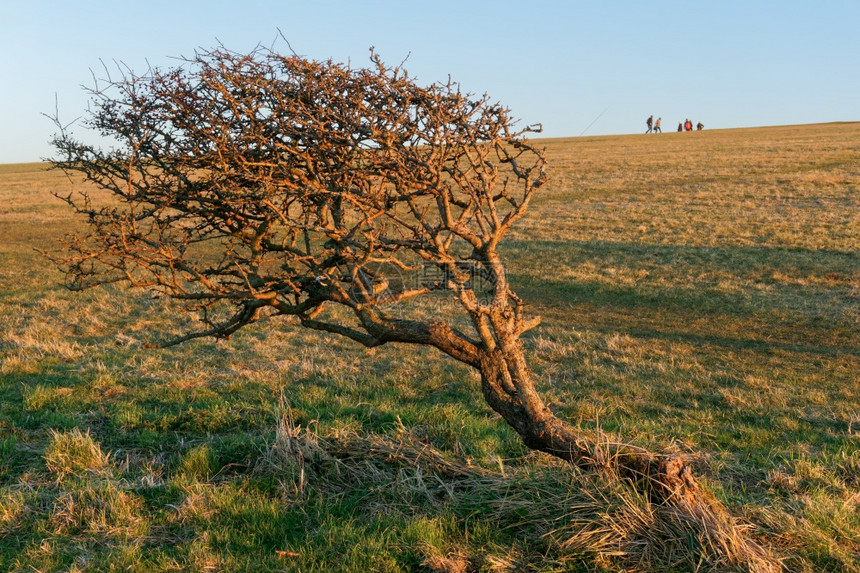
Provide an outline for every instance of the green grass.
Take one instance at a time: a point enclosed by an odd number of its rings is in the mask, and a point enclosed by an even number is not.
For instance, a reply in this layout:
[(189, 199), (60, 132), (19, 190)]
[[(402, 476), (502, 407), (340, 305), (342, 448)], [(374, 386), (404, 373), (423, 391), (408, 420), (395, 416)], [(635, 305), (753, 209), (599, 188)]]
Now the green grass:
[[(115, 288), (73, 294), (61, 287), (62, 277), (36, 252), (79, 224), (50, 192), (68, 192), (70, 182), (40, 165), (0, 165), (0, 570), (26, 570), (549, 571), (691, 570), (723, 567), (703, 539), (607, 476), (586, 475), (528, 451), (482, 400), (476, 374), (428, 349), (395, 346), (366, 351), (348, 341), (301, 330), (285, 320), (255, 325), (227, 342), (197, 341), (163, 351), (142, 348), (147, 340), (169, 338), (181, 326), (163, 301)], [(541, 390), (554, 411), (585, 428), (600, 427), (638, 445), (690, 452), (710, 488), (794, 571), (860, 571), (860, 132), (859, 123), (546, 141), (552, 180), (504, 246), (515, 289), (544, 322), (525, 339)], [(283, 422), (287, 410), (298, 430)]]

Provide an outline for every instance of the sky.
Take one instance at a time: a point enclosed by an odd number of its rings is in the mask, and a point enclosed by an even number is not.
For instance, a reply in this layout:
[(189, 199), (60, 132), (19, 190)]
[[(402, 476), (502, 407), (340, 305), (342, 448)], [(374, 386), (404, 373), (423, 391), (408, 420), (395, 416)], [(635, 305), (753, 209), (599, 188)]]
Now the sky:
[[(82, 86), (91, 86), (93, 75), (120, 62), (135, 71), (178, 65), (177, 57), (222, 44), (233, 51), (249, 51), (260, 44), (288, 52), (280, 32), (294, 52), (315, 60), (333, 59), (357, 67), (365, 65), (372, 46), (389, 65), (401, 64), (424, 86), (451, 77), (464, 90), (503, 103), (523, 125), (542, 123), (542, 137), (567, 137), (645, 132), (647, 116), (662, 117), (664, 130), (671, 131), (687, 117), (712, 129), (860, 120), (860, 3), (856, 0), (704, 1), (578, 0), (434, 0), (423, 2), (404, 0), (149, 0), (145, 2), (121, 0), (1, 0), (0, 19), (0, 163), (35, 162), (55, 154), (49, 142), (56, 128), (47, 116), (57, 111), (63, 124), (71, 122), (85, 113), (88, 97)], [(72, 132), (86, 140), (86, 131), (73, 125)]]

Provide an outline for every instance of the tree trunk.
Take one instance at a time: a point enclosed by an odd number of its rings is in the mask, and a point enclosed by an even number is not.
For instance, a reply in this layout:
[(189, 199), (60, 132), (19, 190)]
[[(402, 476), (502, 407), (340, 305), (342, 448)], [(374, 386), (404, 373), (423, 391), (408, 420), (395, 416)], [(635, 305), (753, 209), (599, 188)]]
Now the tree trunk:
[(685, 457), (671, 454), (656, 454), (642, 448), (610, 441), (598, 431), (588, 432), (576, 428), (555, 416), (543, 402), (533, 386), (520, 346), (503, 351), (481, 351), (480, 366), (483, 395), (490, 406), (518, 433), (529, 448), (550, 454), (580, 467), (593, 469), (611, 468), (623, 479), (628, 480), (653, 503), (664, 506), (696, 524), (730, 560), (743, 564), (746, 570), (760, 572), (776, 572), (782, 570), (781, 564), (762, 547), (744, 535), (727, 509), (704, 487), (700, 485)]
[(514, 428), (529, 448), (547, 453), (579, 466), (595, 468), (614, 465), (624, 477), (638, 481), (645, 479), (660, 487), (655, 493), (659, 502), (675, 496), (695, 496), (699, 488), (687, 464), (678, 456), (659, 456), (635, 446), (612, 443), (602, 438), (599, 432), (592, 433), (577, 429), (554, 415), (544, 403), (535, 389), (522, 356), (498, 350), (482, 353), (480, 365), (483, 394), (488, 404)]

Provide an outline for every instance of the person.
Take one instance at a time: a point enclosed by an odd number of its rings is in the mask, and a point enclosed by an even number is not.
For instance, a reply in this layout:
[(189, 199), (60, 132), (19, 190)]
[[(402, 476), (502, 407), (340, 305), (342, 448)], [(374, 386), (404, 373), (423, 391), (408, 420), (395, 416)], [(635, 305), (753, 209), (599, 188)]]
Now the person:
[(683, 130), (683, 123), (679, 122), (678, 128), (677, 130), (678, 132), (682, 132)]
[(704, 127), (703, 123), (699, 122), (698, 122), (696, 126), (697, 131), (698, 130), (702, 130)]
[(648, 133), (652, 133), (653, 118), (653, 114), (646, 120), (647, 129), (646, 134)]
[(684, 125), (685, 132), (686, 131), (692, 131), (693, 128), (691, 120), (687, 119), (686, 118)]
[(661, 119), (662, 118), (658, 117), (654, 125), (654, 133), (662, 133), (661, 124)]

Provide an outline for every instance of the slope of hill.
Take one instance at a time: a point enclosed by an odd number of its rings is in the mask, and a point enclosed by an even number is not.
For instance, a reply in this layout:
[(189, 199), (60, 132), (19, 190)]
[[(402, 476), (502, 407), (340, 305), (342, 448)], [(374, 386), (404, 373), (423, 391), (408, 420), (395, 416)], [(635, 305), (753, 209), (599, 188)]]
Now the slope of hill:
[[(38, 252), (79, 224), (51, 193), (67, 194), (73, 185), (63, 174), (35, 165), (0, 165), (0, 570), (100, 570), (503, 571), (746, 570), (720, 561), (720, 551), (609, 476), (586, 475), (526, 451), (512, 432), (483, 405), (476, 375), (430, 351), (395, 346), (366, 351), (341, 339), (300, 331), (286, 323), (264, 323), (225, 342), (198, 341), (167, 350), (145, 349), (142, 342), (175, 329), (175, 319), (162, 301), (114, 289), (72, 293), (61, 287), (62, 278)], [(583, 427), (600, 427), (630, 442), (657, 449), (668, 444), (693, 454), (710, 487), (792, 571), (860, 571), (860, 123), (847, 123), (644, 135), (546, 139), (552, 180), (505, 246), (515, 289), (544, 323), (528, 337), (533, 370), (554, 410)]]

